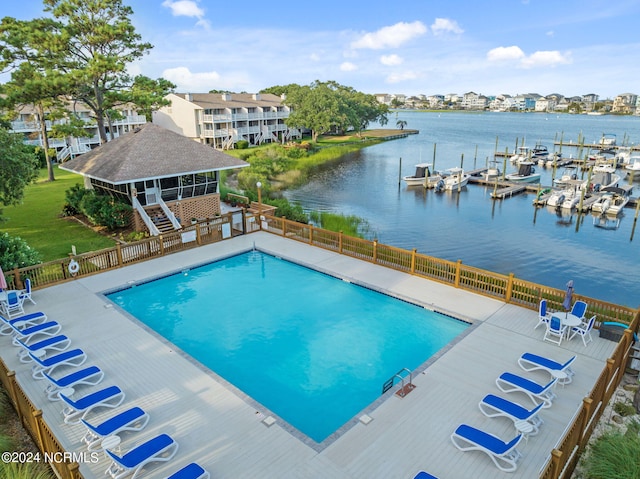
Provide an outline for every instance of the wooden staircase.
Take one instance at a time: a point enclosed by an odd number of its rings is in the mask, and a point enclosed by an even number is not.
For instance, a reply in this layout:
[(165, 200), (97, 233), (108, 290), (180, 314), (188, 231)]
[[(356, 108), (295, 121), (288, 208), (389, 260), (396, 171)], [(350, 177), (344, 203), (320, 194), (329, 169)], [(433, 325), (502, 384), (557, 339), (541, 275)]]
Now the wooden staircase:
[(175, 230), (171, 222), (164, 213), (162, 209), (158, 206), (154, 207), (145, 208), (146, 213), (161, 233), (170, 232)]

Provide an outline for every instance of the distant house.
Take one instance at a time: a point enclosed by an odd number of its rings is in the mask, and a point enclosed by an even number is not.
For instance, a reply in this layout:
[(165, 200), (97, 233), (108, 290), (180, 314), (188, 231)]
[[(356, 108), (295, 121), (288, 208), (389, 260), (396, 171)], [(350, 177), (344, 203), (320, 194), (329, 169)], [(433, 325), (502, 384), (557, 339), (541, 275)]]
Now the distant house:
[(245, 140), (250, 145), (258, 145), (268, 142), (283, 142), (302, 137), (300, 130), (286, 126), (285, 120), (289, 117), (290, 110), (281, 97), (272, 94), (202, 93), (171, 93), (164, 98), (171, 103), (153, 112), (153, 123), (220, 150), (233, 149), (238, 141)]
[(631, 93), (624, 93), (616, 96), (613, 103), (612, 112), (629, 114), (630, 113), (635, 113), (636, 106), (638, 95)]
[(200, 219), (213, 217), (221, 213), (219, 187), (220, 171), (246, 167), (250, 164), (154, 124), (148, 123), (134, 130), (60, 165), (60, 168), (84, 176), (85, 187), (126, 200), (134, 209), (133, 223), (137, 231), (148, 230), (153, 236), (165, 231), (178, 229), (190, 223), (192, 218)]

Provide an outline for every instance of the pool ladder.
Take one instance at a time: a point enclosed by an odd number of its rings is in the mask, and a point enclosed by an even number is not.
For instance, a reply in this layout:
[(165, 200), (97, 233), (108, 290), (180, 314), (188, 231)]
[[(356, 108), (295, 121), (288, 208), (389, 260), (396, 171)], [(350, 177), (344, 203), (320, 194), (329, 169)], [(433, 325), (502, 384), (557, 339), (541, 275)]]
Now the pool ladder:
[[(383, 384), (382, 389), (382, 394), (383, 394), (393, 387), (396, 379), (399, 379), (401, 383), (401, 387), (396, 394), (401, 397), (403, 397), (416, 387), (412, 382), (412, 372), (407, 368), (403, 368), (395, 374), (388, 380)], [(408, 383), (405, 384), (406, 373), (408, 373)]]

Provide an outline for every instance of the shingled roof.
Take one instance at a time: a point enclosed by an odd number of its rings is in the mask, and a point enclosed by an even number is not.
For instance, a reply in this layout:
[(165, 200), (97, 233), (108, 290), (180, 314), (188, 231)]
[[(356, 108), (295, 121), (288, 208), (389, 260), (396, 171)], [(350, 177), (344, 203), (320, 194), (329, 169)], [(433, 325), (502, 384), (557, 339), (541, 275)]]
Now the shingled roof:
[(60, 165), (61, 169), (113, 184), (119, 184), (155, 178), (171, 177), (180, 175), (246, 167), (248, 163), (219, 151), (207, 145), (202, 144), (154, 124), (148, 123), (132, 131)]

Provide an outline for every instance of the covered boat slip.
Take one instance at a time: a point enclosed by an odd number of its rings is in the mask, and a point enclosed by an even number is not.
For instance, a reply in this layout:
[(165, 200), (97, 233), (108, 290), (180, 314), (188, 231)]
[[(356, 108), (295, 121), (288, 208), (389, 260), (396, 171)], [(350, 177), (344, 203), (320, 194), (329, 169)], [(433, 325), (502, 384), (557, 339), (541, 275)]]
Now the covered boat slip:
[[(191, 461), (199, 462), (213, 477), (226, 478), (255, 476), (265, 478), (410, 478), (423, 469), (440, 478), (499, 477), (503, 475), (482, 452), (460, 452), (451, 444), (450, 435), (462, 422), (495, 434), (507, 442), (516, 435), (512, 422), (504, 418), (487, 418), (478, 410), (478, 403), (486, 394), (498, 394), (530, 408), (530, 400), (520, 393), (502, 394), (495, 385), (496, 378), (507, 370), (546, 384), (549, 373), (522, 371), (516, 361), (526, 351), (564, 362), (576, 353), (573, 383), (557, 386), (554, 405), (540, 414), (544, 422), (539, 433), (518, 445), (523, 457), (516, 472), (507, 477), (536, 478), (599, 375), (617, 343), (597, 337), (586, 348), (580, 340), (564, 341), (561, 346), (542, 341), (543, 328), (535, 329), (537, 312), (358, 260), (268, 233), (258, 232), (36, 291), (37, 306), (29, 306), (29, 311), (42, 310), (52, 319), (61, 323), (74, 348), (82, 348), (88, 356), (87, 365), (95, 364), (106, 373), (102, 384), (86, 391), (117, 384), (126, 394), (125, 402), (116, 410), (103, 409), (86, 416), (96, 422), (137, 404), (151, 416), (144, 431), (122, 434), (122, 452), (160, 433), (167, 433), (181, 446), (172, 461), (148, 466), (140, 477), (166, 477)], [(354, 418), (353, 425), (319, 445), (300, 437), (277, 421), (270, 427), (263, 422), (271, 413), (109, 303), (101, 292), (252, 249), (258, 249), (348, 279), (472, 322), (473, 326), (449, 347), (437, 354), (414, 377), (415, 389), (403, 399), (393, 395), (362, 412), (372, 419), (367, 425)], [(49, 402), (43, 392), (45, 384), (32, 378), (30, 365), (20, 363), (8, 337), (0, 337), (2, 358), (36, 406), (67, 451), (87, 451), (80, 439), (85, 431), (82, 426), (63, 424), (60, 402)], [(102, 478), (109, 462), (101, 453), (97, 461), (79, 464), (84, 478)], [(274, 301), (260, 296), (260, 291), (239, 291), (237, 301)]]

